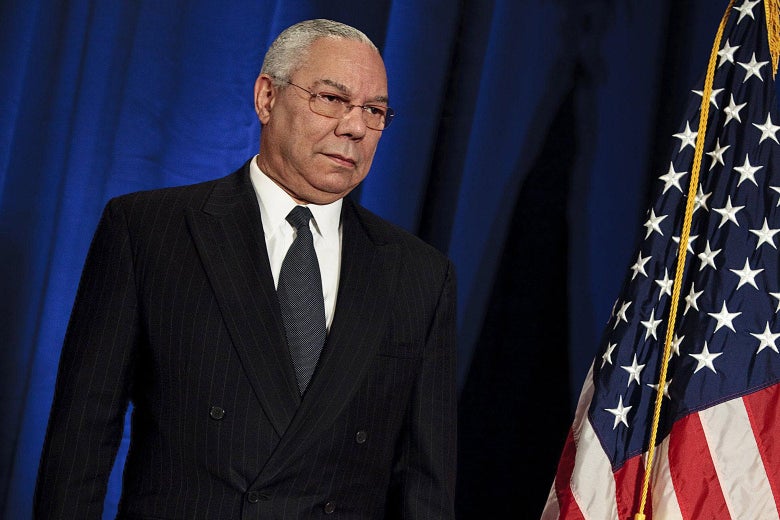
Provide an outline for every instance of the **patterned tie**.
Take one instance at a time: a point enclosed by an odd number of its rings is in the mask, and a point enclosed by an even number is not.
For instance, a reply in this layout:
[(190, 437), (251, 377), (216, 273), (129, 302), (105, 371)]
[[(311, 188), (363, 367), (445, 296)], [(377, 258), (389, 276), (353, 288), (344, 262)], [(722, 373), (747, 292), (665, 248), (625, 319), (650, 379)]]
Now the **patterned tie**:
[(308, 224), (312, 217), (311, 210), (302, 206), (296, 206), (285, 219), (297, 230), (297, 235), (290, 247), (283, 261), (280, 272), (277, 291), (289, 346), (301, 395), (303, 394), (311, 378), (325, 341), (326, 331), (323, 294), (320, 270), (313, 243), (313, 237)]

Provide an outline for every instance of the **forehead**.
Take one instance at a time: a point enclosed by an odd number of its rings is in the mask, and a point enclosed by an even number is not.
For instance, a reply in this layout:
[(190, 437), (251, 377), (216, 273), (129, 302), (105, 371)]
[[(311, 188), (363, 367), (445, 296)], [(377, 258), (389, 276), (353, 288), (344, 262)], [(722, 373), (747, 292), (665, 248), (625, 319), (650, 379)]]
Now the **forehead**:
[(387, 83), (385, 67), (381, 56), (370, 46), (361, 42), (350, 40), (330, 38), (318, 38), (311, 46), (307, 55), (301, 66), (294, 74), (296, 79), (306, 81), (311, 85), (325, 81), (332, 84), (342, 85), (353, 95), (359, 94), (368, 97), (387, 97)]

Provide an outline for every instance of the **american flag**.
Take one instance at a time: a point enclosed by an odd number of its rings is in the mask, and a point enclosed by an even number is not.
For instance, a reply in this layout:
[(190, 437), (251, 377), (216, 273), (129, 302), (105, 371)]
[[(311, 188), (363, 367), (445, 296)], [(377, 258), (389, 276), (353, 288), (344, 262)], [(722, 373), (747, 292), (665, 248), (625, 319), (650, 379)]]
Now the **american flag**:
[[(645, 219), (643, 236), (585, 382), (542, 519), (680, 519), (734, 519), (759, 520), (780, 518), (780, 301), (780, 140), (773, 62), (769, 48), (765, 6), (760, 0), (743, 0), (728, 6), (713, 58), (711, 91), (704, 87), (705, 80), (694, 90), (684, 119), (671, 140), (673, 148), (668, 168), (656, 177), (657, 196)], [(710, 92), (707, 123), (689, 233), (682, 232), (704, 92)], [(685, 269), (680, 280), (675, 324), (670, 339), (670, 359), (663, 389), (659, 384), (680, 244), (686, 244)], [(657, 392), (663, 394), (652, 465), (648, 457)], [(646, 500), (642, 500), (645, 470), (650, 465)]]

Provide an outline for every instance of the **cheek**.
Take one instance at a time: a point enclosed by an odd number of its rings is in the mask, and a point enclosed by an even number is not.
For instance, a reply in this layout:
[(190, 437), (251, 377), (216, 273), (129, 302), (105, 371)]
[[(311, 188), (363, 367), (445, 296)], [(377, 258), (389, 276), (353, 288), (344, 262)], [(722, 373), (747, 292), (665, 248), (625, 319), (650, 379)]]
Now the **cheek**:
[(315, 152), (319, 138), (309, 133), (308, 134), (300, 130), (293, 130), (284, 141), (283, 145), (287, 157), (291, 160), (299, 164), (308, 162), (313, 160), (315, 156)]
[(328, 130), (320, 119), (322, 116), (309, 117), (306, 113), (303, 116), (284, 113), (278, 118), (276, 128), (276, 135), (281, 148), (285, 149), (287, 155), (302, 158), (307, 157), (311, 155), (314, 147), (328, 134)]

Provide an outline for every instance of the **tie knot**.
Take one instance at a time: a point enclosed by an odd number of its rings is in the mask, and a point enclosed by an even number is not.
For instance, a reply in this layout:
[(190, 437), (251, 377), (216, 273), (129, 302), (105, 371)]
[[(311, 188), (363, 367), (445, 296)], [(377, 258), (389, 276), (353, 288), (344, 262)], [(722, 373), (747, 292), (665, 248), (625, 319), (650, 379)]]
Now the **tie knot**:
[(307, 226), (309, 221), (312, 217), (312, 213), (307, 207), (301, 206), (295, 206), (290, 212), (287, 216), (286, 219), (291, 225), (297, 229), (299, 229), (304, 226)]

